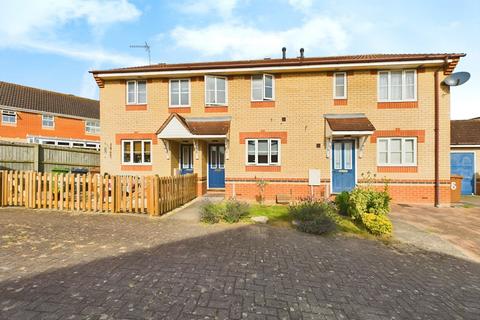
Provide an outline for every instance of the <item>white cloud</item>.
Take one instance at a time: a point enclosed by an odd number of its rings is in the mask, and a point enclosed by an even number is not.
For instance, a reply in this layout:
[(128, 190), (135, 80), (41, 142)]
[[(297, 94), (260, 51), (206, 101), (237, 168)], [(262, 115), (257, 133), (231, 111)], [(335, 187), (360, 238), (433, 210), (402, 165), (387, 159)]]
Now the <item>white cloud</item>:
[(294, 8), (300, 11), (306, 11), (311, 8), (313, 4), (313, 0), (288, 0), (289, 4)]
[(132, 64), (136, 59), (126, 55), (111, 53), (92, 45), (85, 45), (73, 44), (60, 38), (62, 28), (69, 23), (81, 20), (87, 22), (95, 36), (105, 28), (113, 24), (137, 19), (141, 13), (137, 8), (126, 0), (45, 0), (41, 1), (29, 0), (18, 0), (3, 2), (0, 14), (0, 47), (17, 48), (57, 54), (77, 59), (118, 64)]
[(334, 53), (346, 48), (348, 40), (347, 32), (340, 22), (327, 17), (318, 16), (309, 19), (300, 26), (281, 31), (267, 31), (239, 23), (224, 22), (211, 25), (201, 28), (179, 26), (172, 30), (170, 35), (178, 47), (194, 50), (204, 56), (216, 56), (224, 55), (235, 59), (252, 58), (259, 58), (279, 55), (283, 46), (295, 50), (294, 56), (298, 55), (299, 48), (304, 47), (306, 56), (310, 52), (319, 51), (326, 53)]
[(176, 6), (178, 10), (184, 13), (191, 14), (200, 14), (202, 15), (209, 14), (213, 12), (226, 19), (231, 18), (232, 14), (238, 3), (238, 0), (189, 0), (180, 3)]

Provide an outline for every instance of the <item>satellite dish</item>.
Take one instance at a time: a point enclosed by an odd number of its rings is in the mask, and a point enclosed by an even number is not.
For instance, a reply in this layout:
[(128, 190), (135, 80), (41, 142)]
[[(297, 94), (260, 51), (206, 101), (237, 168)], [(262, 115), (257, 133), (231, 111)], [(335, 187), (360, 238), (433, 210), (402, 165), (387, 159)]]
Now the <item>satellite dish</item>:
[(466, 72), (458, 72), (451, 74), (451, 75), (444, 79), (443, 83), (448, 86), (458, 86), (463, 84), (468, 81), (470, 77), (470, 73)]

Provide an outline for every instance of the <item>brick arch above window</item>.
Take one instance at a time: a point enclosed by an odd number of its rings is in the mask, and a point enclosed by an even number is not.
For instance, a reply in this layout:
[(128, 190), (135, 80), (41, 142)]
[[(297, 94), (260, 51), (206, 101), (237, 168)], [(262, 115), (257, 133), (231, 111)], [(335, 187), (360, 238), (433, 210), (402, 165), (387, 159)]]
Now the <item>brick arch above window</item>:
[(425, 130), (401, 130), (400, 128), (396, 128), (393, 130), (376, 130), (370, 138), (370, 142), (372, 143), (376, 143), (377, 142), (377, 138), (386, 137), (416, 137), (418, 143), (424, 143), (425, 141)]
[(257, 132), (240, 132), (239, 135), (240, 144), (245, 144), (245, 140), (248, 139), (263, 139), (261, 138), (270, 139), (280, 139), (282, 144), (286, 144), (287, 142), (287, 136), (288, 136), (286, 131), (259, 131)]

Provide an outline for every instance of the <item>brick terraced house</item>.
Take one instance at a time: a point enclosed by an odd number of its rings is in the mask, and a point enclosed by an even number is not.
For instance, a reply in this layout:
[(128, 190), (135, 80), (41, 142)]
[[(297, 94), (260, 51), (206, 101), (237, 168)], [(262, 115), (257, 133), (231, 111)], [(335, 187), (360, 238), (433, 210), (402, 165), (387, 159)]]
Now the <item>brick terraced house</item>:
[(377, 175), (373, 185), (383, 187), (387, 178), (389, 191), (395, 202), (445, 204), (450, 203), (450, 89), (441, 83), (465, 54), (383, 54), (306, 58), (285, 58), (285, 50), (283, 58), (256, 60), (154, 65), (106, 70), (91, 71), (100, 89), (100, 116), (102, 123), (101, 171), (113, 174), (157, 174), (161, 176), (194, 172), (198, 174), (198, 191), (204, 193), (208, 190), (225, 190), (225, 196), (253, 200), (259, 195), (258, 180), (267, 181), (265, 196), (271, 201), (277, 197), (328, 196), (366, 182), (363, 174), (370, 172)]
[(0, 110), (1, 114), (0, 135), (0, 140), (47, 144), (70, 147), (99, 149), (100, 143), (99, 105), (99, 101), (79, 97), (0, 81)]

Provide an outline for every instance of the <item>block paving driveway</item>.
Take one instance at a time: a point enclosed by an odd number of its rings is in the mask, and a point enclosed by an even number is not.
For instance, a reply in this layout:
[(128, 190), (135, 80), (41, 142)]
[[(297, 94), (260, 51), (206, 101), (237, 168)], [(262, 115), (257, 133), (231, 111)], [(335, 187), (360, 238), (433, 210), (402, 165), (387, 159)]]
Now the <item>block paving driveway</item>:
[(0, 208), (0, 319), (9, 319), (480, 319), (480, 264), (454, 257), (421, 250), (411, 246), (385, 244), (375, 241), (342, 236), (319, 237), (300, 233), (294, 230), (260, 225), (223, 225), (209, 226), (172, 217), (157, 219), (142, 216), (77, 214)]

